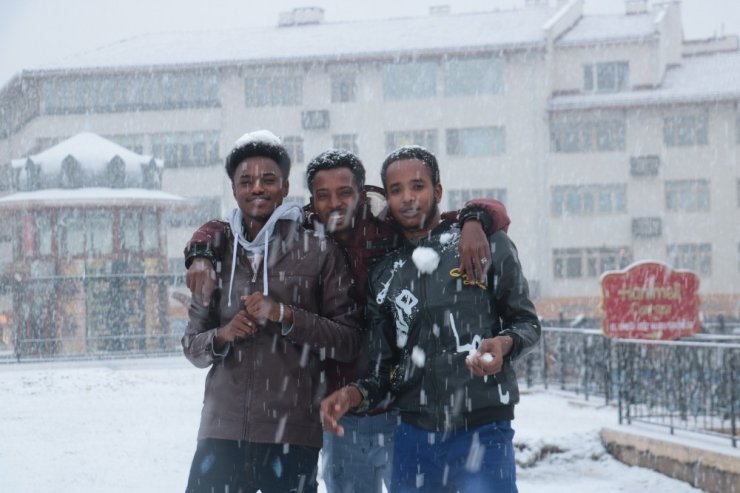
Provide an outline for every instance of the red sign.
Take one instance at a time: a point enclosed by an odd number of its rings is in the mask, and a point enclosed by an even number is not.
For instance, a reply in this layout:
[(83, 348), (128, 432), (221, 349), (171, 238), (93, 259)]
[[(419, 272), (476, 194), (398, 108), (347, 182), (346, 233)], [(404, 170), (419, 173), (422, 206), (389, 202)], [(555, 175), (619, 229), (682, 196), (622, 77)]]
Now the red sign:
[(696, 334), (700, 331), (699, 310), (700, 301), (698, 295), (699, 277), (692, 271), (674, 269), (660, 262), (651, 261), (634, 263), (623, 270), (606, 272), (601, 277), (603, 319), (602, 328), (605, 336), (619, 338), (660, 339), (675, 339)]

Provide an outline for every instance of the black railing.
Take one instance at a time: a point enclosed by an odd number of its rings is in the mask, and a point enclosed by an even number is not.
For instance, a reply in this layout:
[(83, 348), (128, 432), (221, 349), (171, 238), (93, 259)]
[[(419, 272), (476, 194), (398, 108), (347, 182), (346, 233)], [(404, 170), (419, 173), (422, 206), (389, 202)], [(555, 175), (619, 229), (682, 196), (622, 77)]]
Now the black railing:
[(181, 350), (179, 341), (184, 328), (184, 320), (172, 319), (168, 316), (168, 305), (181, 303), (170, 298), (170, 288), (182, 286), (182, 277), (169, 274), (121, 273), (78, 276), (50, 276), (11, 280), (0, 293), (4, 297), (3, 305), (12, 307), (10, 319), (0, 326), (0, 362), (7, 361), (127, 357), (133, 355), (148, 355), (173, 353)]
[(737, 447), (737, 424), (740, 407), (740, 378), (736, 375), (740, 369), (740, 337), (697, 337), (689, 340), (671, 341), (608, 339), (597, 330), (545, 327), (543, 331), (540, 348), (517, 363), (517, 371), (526, 386), (538, 385), (577, 393), (588, 399), (592, 396), (601, 396), (606, 403), (618, 404), (620, 423), (642, 422), (667, 427), (672, 434), (676, 428), (728, 438), (733, 447)]

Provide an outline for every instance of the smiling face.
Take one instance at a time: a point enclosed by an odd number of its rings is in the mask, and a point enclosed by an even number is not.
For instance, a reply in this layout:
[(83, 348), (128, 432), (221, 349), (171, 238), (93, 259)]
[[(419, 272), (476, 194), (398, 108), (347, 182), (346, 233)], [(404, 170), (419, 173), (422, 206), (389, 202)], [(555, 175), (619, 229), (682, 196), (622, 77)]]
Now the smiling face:
[(388, 165), (385, 181), (387, 198), (389, 211), (402, 228), (406, 237), (412, 239), (424, 236), (439, 223), (440, 217), (438, 204), (442, 196), (442, 184), (433, 185), (430, 171), (420, 159), (403, 159)]
[(353, 219), (361, 194), (352, 171), (346, 167), (335, 168), (322, 170), (316, 173), (311, 184), (313, 207), (320, 220), (326, 227), (327, 231), (336, 233), (348, 231), (353, 225)]
[(252, 237), (261, 229), (276, 208), (282, 204), (284, 198), (288, 193), (289, 187), (288, 180), (283, 178), (280, 168), (274, 160), (264, 157), (250, 157), (241, 162), (234, 173), (232, 188), (234, 197), (244, 217), (244, 221)]

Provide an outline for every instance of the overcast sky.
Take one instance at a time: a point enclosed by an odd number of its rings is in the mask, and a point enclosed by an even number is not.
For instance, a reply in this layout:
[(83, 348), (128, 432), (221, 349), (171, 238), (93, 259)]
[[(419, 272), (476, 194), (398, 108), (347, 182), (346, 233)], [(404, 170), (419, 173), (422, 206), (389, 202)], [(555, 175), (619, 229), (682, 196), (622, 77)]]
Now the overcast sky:
[[(202, 30), (275, 25), (280, 12), (303, 6), (316, 5), (325, 8), (325, 20), (329, 22), (367, 18), (383, 18), (427, 14), (430, 5), (449, 5), (454, 13), (521, 7), (525, 0), (270, 0), (266, 1), (244, 0), (0, 0), (0, 86), (5, 84), (15, 73), (95, 47), (148, 32)], [(740, 0), (682, 0), (685, 37), (694, 39), (724, 33), (740, 33)], [(586, 0), (586, 13), (624, 12), (624, 0)]]

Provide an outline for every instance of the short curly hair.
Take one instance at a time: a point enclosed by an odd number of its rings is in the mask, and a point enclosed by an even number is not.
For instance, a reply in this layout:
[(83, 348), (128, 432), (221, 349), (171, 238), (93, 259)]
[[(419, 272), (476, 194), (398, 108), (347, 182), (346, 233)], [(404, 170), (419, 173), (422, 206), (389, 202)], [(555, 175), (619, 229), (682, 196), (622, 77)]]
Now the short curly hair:
[(312, 184), (316, 174), (320, 171), (324, 170), (340, 168), (347, 168), (352, 172), (359, 191), (363, 190), (366, 172), (364, 166), (359, 157), (349, 151), (338, 149), (330, 149), (314, 157), (308, 164), (306, 170), (306, 180), (309, 191), (313, 194)]
[(239, 143), (234, 147), (226, 158), (225, 169), (227, 174), (232, 182), (234, 181), (234, 175), (238, 166), (246, 159), (253, 157), (265, 157), (271, 159), (276, 162), (281, 171), (283, 178), (287, 179), (290, 173), (291, 163), (290, 157), (285, 147), (280, 144), (265, 141), (253, 140), (240, 145)]
[(387, 171), (390, 165), (396, 161), (408, 159), (417, 159), (423, 162), (424, 166), (429, 170), (431, 177), (432, 185), (435, 186), (440, 183), (440, 175), (438, 163), (436, 157), (428, 150), (422, 146), (414, 145), (407, 145), (398, 148), (386, 156), (381, 168), (381, 179), (384, 187), (386, 187), (386, 181)]

